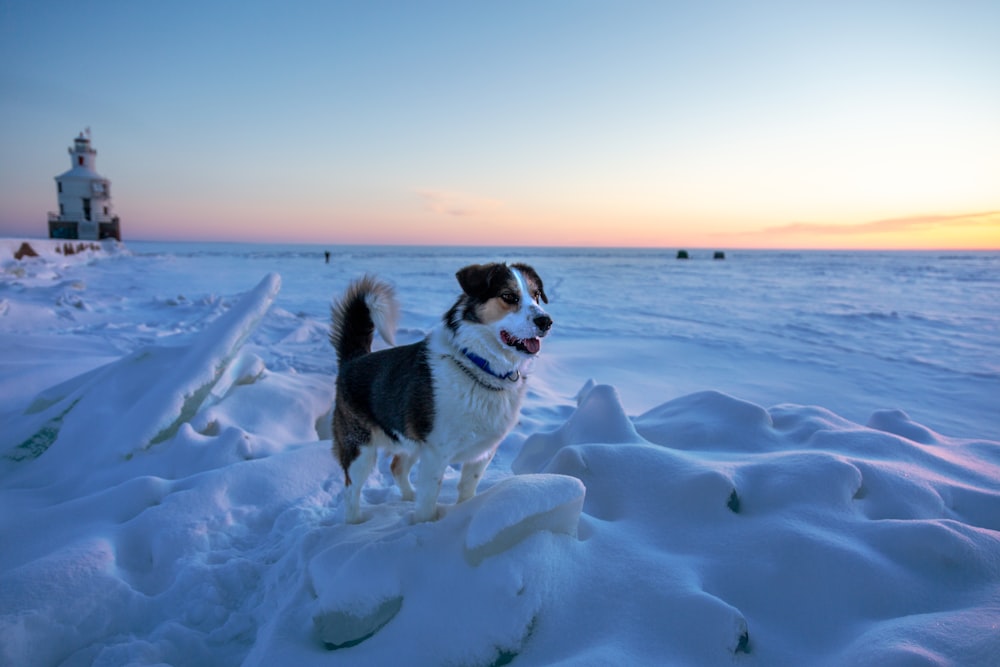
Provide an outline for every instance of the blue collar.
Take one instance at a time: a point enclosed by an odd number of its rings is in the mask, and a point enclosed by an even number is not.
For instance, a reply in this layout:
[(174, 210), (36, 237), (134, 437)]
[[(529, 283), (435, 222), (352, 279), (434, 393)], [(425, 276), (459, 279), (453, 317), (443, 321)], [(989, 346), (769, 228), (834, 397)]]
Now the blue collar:
[(520, 377), (519, 371), (515, 370), (504, 374), (498, 374), (491, 368), (487, 360), (474, 353), (469, 351), (466, 347), (461, 350), (463, 355), (481, 370), (491, 376), (501, 380), (508, 380), (512, 382), (518, 381)]

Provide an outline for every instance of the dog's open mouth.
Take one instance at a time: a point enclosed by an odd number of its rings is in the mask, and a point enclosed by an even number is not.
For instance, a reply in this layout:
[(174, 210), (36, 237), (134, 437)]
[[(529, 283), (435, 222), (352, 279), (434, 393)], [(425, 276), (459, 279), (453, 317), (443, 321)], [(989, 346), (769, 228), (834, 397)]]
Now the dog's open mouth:
[(514, 336), (505, 330), (501, 330), (500, 334), (502, 340), (505, 344), (525, 353), (533, 355), (539, 352), (541, 345), (541, 341), (538, 337), (523, 339)]

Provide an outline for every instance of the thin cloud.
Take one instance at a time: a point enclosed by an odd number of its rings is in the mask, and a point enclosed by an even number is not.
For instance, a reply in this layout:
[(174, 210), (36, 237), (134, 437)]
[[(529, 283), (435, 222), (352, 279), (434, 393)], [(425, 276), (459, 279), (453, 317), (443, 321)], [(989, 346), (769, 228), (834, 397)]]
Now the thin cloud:
[(857, 224), (831, 224), (800, 222), (766, 228), (745, 233), (752, 236), (763, 235), (835, 235), (844, 236), (874, 234), (915, 232), (938, 228), (959, 227), (986, 227), (1000, 225), (1000, 211), (985, 212), (956, 215), (929, 215), (887, 219)]
[(414, 191), (422, 200), (425, 208), (435, 214), (456, 217), (471, 217), (493, 212), (503, 205), (501, 201), (472, 194), (453, 191), (419, 189)]

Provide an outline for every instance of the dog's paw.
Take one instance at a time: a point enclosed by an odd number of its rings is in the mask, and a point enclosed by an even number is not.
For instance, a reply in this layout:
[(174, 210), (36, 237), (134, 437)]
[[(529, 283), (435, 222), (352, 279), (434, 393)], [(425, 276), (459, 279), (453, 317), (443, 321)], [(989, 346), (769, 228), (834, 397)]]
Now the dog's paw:
[(354, 525), (364, 523), (369, 518), (366, 512), (359, 508), (355, 508), (345, 507), (344, 518), (345, 523)]
[(439, 507), (436, 505), (429, 509), (418, 507), (410, 516), (411, 524), (415, 524), (436, 521), (442, 515)]

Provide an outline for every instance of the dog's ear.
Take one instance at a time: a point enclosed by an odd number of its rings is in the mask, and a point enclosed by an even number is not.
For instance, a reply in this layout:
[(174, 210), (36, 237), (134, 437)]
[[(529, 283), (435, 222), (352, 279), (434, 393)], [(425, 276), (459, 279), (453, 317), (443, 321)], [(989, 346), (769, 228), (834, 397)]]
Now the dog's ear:
[(535, 270), (531, 266), (524, 264), (518, 263), (511, 266), (516, 269), (529, 281), (533, 283), (537, 287), (541, 300), (547, 304), (548, 300), (544, 290), (543, 281)]
[(479, 264), (467, 266), (461, 269), (456, 273), (456, 277), (464, 293), (471, 297), (479, 299), (488, 298), (490, 290), (494, 289), (495, 279), (500, 268), (507, 268), (502, 265), (495, 264)]

